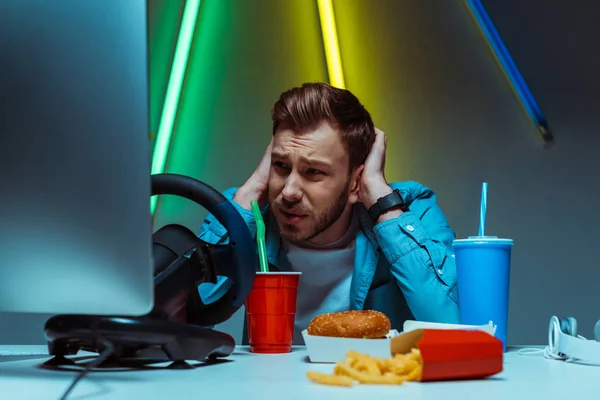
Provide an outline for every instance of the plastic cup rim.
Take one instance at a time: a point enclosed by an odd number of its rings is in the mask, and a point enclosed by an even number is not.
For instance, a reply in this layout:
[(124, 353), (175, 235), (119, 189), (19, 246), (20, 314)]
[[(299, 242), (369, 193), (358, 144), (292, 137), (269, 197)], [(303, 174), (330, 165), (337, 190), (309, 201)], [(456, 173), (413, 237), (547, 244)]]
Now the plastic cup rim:
[(267, 275), (271, 274), (276, 275), (301, 275), (302, 273), (303, 272), (287, 271), (267, 271), (269, 272), (259, 271), (261, 272), (256, 272), (256, 275)]
[(468, 237), (470, 238), (455, 239), (454, 238), (453, 243), (489, 243), (499, 242), (510, 243), (514, 243), (513, 239), (493, 237)]

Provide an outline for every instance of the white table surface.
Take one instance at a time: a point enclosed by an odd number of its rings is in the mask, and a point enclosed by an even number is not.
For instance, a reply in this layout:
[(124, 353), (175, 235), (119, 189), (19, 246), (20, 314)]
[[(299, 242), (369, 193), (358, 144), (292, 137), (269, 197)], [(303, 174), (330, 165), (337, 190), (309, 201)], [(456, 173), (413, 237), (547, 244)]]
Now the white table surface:
[[(412, 382), (397, 386), (359, 385), (349, 388), (325, 386), (311, 383), (304, 374), (309, 369), (330, 373), (334, 367), (330, 364), (311, 364), (303, 347), (295, 347), (291, 353), (279, 355), (257, 355), (250, 353), (246, 347), (239, 347), (227, 362), (188, 370), (151, 370), (116, 372), (93, 372), (83, 379), (70, 394), (69, 399), (86, 400), (106, 399), (123, 400), (145, 399), (178, 400), (182, 399), (209, 400), (241, 398), (245, 400), (285, 399), (324, 399), (331, 400), (338, 397), (345, 400), (374, 398), (383, 399), (470, 399), (485, 400), (508, 399), (512, 400), (529, 399), (539, 400), (556, 399), (567, 400), (600, 398), (600, 367), (567, 363), (535, 356), (517, 354), (515, 348), (511, 348), (505, 355), (503, 372), (491, 378), (484, 380), (426, 383)], [(43, 370), (37, 367), (46, 359), (0, 362), (0, 399), (58, 399), (74, 378), (75, 372)]]

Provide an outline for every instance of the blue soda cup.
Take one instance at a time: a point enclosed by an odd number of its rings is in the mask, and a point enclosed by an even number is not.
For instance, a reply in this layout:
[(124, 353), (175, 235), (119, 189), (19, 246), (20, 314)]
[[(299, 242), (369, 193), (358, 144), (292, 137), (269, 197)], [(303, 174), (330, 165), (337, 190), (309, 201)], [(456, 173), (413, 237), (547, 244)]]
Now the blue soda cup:
[(455, 255), (461, 324), (470, 325), (487, 325), (491, 320), (496, 327), (495, 337), (502, 341), (505, 352), (506, 346), (508, 315), (511, 254), (513, 239), (503, 239), (492, 236), (480, 236), (454, 240), (453, 244)]

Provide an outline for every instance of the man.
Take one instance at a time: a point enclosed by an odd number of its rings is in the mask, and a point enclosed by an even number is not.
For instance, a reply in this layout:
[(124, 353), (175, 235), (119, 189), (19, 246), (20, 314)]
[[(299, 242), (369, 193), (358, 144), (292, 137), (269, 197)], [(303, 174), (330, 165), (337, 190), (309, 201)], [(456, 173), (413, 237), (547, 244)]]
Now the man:
[[(386, 139), (383, 132), (375, 128), (369, 113), (352, 93), (319, 82), (292, 89), (282, 94), (272, 110), (273, 137), (258, 167), (242, 186), (224, 192), (242, 215), (252, 234), (257, 235), (250, 202), (257, 199), (262, 207), (267, 227), (267, 254), (272, 269), (302, 272), (299, 285), (294, 338), (294, 343), (302, 343), (301, 332), (317, 314), (354, 309), (369, 309), (381, 311), (389, 317), (393, 328), (400, 330), (406, 319), (459, 323), (455, 264), (451, 242), (455, 237), (431, 190), (415, 182), (387, 183), (384, 174)], [(212, 215), (204, 221), (198, 237), (210, 243), (223, 243), (228, 240), (224, 228)]]

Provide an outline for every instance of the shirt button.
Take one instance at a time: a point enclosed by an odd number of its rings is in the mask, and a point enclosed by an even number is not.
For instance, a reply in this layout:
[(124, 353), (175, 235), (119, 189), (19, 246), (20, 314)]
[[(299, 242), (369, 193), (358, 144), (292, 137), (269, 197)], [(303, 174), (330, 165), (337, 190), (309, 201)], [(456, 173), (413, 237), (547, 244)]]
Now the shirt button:
[(406, 228), (408, 231), (412, 232), (414, 231), (414, 227), (411, 225), (407, 225)]
[(444, 274), (443, 273), (443, 270), (441, 269), (439, 269), (437, 270), (440, 275)]

